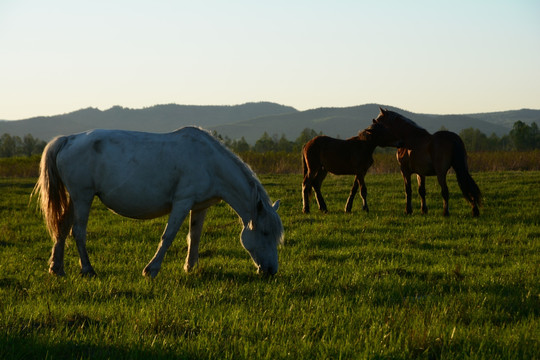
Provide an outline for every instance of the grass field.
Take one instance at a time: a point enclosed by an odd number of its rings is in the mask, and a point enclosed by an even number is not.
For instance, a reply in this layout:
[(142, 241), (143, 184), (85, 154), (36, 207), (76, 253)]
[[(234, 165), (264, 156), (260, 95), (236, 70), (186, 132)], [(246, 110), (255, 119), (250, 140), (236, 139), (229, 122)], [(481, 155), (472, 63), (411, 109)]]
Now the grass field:
[(353, 178), (329, 176), (323, 186), (330, 213), (321, 215), (312, 202), (312, 215), (301, 214), (300, 175), (260, 176), (272, 199), (282, 199), (280, 213), (285, 229), (285, 245), (280, 248), (280, 271), (272, 278), (258, 277), (248, 255), (239, 243), (240, 225), (236, 214), (224, 203), (209, 210), (202, 241), (199, 265), (193, 273), (185, 274), (182, 269), (186, 251), (186, 223), (169, 250), (158, 277), (152, 281), (140, 276), (143, 268), (155, 252), (166, 218), (137, 222), (110, 213), (96, 200), (90, 219), (88, 237), (89, 253), (98, 277), (80, 278), (76, 248), (70, 237), (66, 253), (66, 277), (60, 278), (47, 274), (51, 242), (35, 205), (28, 206), (33, 179), (0, 179), (0, 359), (94, 359), (99, 358), (160, 359), (280, 359), (329, 358), (408, 359), (535, 359), (540, 353), (540, 171), (521, 172), (481, 172), (472, 174), (485, 195), (480, 218), (473, 218), (452, 174), (449, 178), (451, 217), (442, 217), (442, 201), (434, 177), (427, 180), (429, 215), (420, 215), (418, 196), (414, 196), (414, 214), (404, 215), (405, 200), (400, 174), (367, 174), (370, 214), (362, 212), (358, 197), (351, 215), (342, 212)]

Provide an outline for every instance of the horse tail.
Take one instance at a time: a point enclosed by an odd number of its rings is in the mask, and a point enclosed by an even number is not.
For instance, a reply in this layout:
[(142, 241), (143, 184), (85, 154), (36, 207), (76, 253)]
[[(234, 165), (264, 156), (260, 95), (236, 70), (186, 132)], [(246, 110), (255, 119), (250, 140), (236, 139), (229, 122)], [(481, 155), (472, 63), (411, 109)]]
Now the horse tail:
[(32, 192), (31, 196), (32, 198), (35, 194), (38, 198), (39, 205), (44, 216), (47, 228), (51, 236), (56, 239), (59, 235), (61, 231), (66, 230), (64, 227), (72, 222), (70, 199), (64, 184), (59, 173), (56, 162), (57, 156), (66, 143), (68, 138), (61, 136), (54, 139), (48, 143), (43, 152), (40, 163), (40, 172), (38, 180)]
[(460, 137), (456, 135), (453, 141), (452, 167), (454, 168), (459, 186), (465, 198), (474, 206), (475, 204), (480, 205), (482, 204), (482, 195), (480, 190), (473, 178), (470, 175), (467, 162), (467, 153), (463, 142)]
[(307, 174), (308, 170), (306, 159), (306, 156), (305, 149), (304, 150), (302, 153), (303, 168), (303, 172), (304, 178)]
[[(303, 183), (305, 186), (306, 178), (306, 177), (309, 171), (308, 165), (306, 157), (307, 157), (307, 144), (306, 144), (303, 149), (302, 152), (303, 172)], [(311, 194), (312, 189), (310, 185), (307, 189), (307, 195), (308, 197), (312, 195)]]

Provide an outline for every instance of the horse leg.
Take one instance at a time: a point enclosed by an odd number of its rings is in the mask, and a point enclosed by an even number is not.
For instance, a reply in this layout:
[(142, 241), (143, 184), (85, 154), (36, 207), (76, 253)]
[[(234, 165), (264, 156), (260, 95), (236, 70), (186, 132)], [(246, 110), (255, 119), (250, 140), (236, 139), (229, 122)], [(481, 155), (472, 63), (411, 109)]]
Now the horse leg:
[(418, 193), (420, 197), (421, 201), (421, 213), (423, 214), (427, 214), (428, 212), (428, 208), (426, 202), (425, 195), (426, 197), (425, 182), (425, 176), (417, 175), (418, 189)]
[(313, 184), (313, 187), (315, 191), (316, 199), (317, 202), (319, 207), (319, 210), (325, 213), (327, 212), (327, 207), (321, 192), (321, 189), (322, 183), (325, 178), (327, 174), (327, 172), (321, 169), (318, 173)]
[(412, 193), (411, 184), (411, 175), (408, 173), (404, 173), (402, 170), (402, 177), (403, 177), (406, 196), (406, 214), (412, 214), (412, 210), (411, 197)]
[(310, 212), (310, 198), (312, 190), (311, 178), (310, 180), (309, 175), (309, 174), (304, 177), (304, 178), (302, 186), (303, 202), (303, 212), (307, 214), (308, 213)]
[(480, 213), (479, 212), (478, 203), (476, 200), (473, 202), (472, 209), (472, 216), (475, 217), (479, 217)]
[(360, 176), (357, 176), (358, 181), (360, 185), (360, 194), (362, 198), (363, 202), (363, 207), (361, 208), (367, 212), (369, 212), (369, 210), (367, 202), (367, 187), (364, 180), (364, 175)]
[(445, 216), (449, 216), (448, 204), (449, 196), (449, 191), (447, 186), (446, 177), (446, 172), (442, 172), (437, 174), (437, 177), (439, 184), (441, 188), (441, 194), (443, 198), (443, 215)]
[(74, 223), (72, 229), (72, 234), (75, 240), (79, 255), (79, 261), (81, 269), (81, 275), (87, 275), (92, 276), (97, 275), (91, 265), (87, 251), (86, 246), (87, 225), (93, 196), (88, 200), (80, 200), (77, 202), (74, 198)]
[(160, 243), (154, 256), (146, 266), (143, 271), (143, 276), (149, 276), (153, 278), (157, 275), (159, 271), (166, 252), (172, 243), (181, 225), (188, 214), (193, 203), (186, 201), (174, 205), (169, 217), (164, 233), (162, 234)]
[(187, 237), (188, 251), (184, 267), (184, 271), (188, 272), (196, 266), (198, 262), (198, 254), (200, 239), (205, 218), (207, 212), (207, 208), (203, 210), (195, 211), (192, 210), (190, 216), (190, 224), (189, 233)]
[(67, 211), (65, 215), (60, 221), (59, 231), (55, 238), (55, 242), (53, 246), (51, 256), (49, 262), (50, 263), (49, 272), (54, 275), (63, 276), (65, 275), (64, 264), (64, 256), (65, 242), (68, 235), (73, 225), (73, 204), (70, 200)]
[(356, 176), (348, 198), (347, 201), (345, 208), (345, 212), (351, 212), (353, 204), (353, 201), (359, 187), (358, 176)]

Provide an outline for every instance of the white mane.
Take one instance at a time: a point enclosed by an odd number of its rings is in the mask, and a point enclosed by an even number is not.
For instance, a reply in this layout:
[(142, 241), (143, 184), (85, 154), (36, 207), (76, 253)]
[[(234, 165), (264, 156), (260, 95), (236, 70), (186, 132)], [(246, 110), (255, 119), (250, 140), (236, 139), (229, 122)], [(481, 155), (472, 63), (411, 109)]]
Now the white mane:
[[(221, 151), (227, 153), (234, 162), (242, 171), (255, 191), (254, 192), (255, 199), (253, 199), (253, 203), (258, 204), (260, 202), (263, 206), (265, 213), (266, 221), (258, 224), (258, 225), (263, 227), (263, 231), (269, 232), (273, 238), (275, 238), (278, 244), (283, 244), (283, 230), (280, 219), (276, 212), (272, 207), (272, 203), (266, 191), (260, 181), (251, 167), (240, 159), (239, 156), (226, 147), (223, 143), (216, 138), (207, 130), (197, 127), (189, 127), (201, 131), (206, 134), (209, 140), (214, 143), (216, 147), (219, 147)], [(254, 217), (257, 215), (253, 214), (251, 215)]]

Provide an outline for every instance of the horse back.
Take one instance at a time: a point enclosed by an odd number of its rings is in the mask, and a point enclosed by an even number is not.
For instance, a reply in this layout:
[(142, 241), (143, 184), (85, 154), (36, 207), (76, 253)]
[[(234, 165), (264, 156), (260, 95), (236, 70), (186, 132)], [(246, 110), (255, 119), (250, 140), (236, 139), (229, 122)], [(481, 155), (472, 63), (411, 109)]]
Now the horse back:
[(419, 144), (413, 149), (399, 148), (396, 155), (402, 171), (411, 173), (415, 173), (429, 176), (434, 175), (438, 172), (446, 172), (452, 166), (453, 158), (457, 152), (461, 152), (464, 147), (462, 140), (456, 133), (444, 130), (436, 132), (425, 140), (423, 143)]
[(155, 164), (165, 163), (175, 159), (188, 163), (193, 153), (203, 152), (207, 153), (215, 151), (211, 140), (199, 134), (210, 135), (203, 131), (195, 128), (184, 128), (171, 133), (164, 134), (117, 130), (104, 130), (100, 129), (67, 136), (67, 142), (62, 152), (62, 157), (68, 161), (72, 159), (85, 160), (87, 165), (97, 165), (101, 162), (110, 163), (114, 161), (128, 163), (134, 166), (148, 166)]
[(445, 158), (451, 158), (453, 153), (454, 154), (457, 152), (465, 152), (465, 146), (460, 136), (454, 132), (448, 131), (439, 131), (433, 134), (433, 150), (434, 156), (437, 156), (441, 161)]
[(337, 175), (355, 175), (359, 173), (364, 172), (372, 165), (373, 161), (372, 154), (374, 149), (369, 146), (366, 141), (362, 140), (357, 136), (345, 140), (324, 136), (317, 136), (308, 142), (304, 148), (304, 159), (309, 169), (313, 170), (322, 167), (327, 171)]
[(196, 198), (205, 198), (212, 187), (212, 179), (206, 172), (208, 168), (220, 162), (220, 153), (215, 141), (211, 139), (211, 135), (199, 129), (189, 128), (166, 134), (161, 134), (111, 130), (97, 130), (68, 136), (67, 141), (57, 158), (58, 169), (69, 192), (88, 199), (96, 195), (111, 209), (125, 216), (140, 218), (149, 218), (169, 211), (171, 199), (179, 191), (188, 192)]

